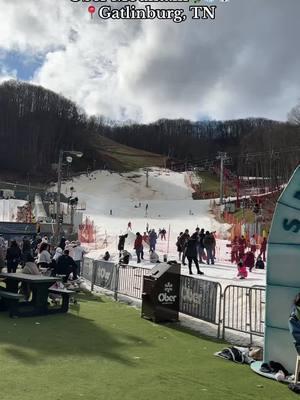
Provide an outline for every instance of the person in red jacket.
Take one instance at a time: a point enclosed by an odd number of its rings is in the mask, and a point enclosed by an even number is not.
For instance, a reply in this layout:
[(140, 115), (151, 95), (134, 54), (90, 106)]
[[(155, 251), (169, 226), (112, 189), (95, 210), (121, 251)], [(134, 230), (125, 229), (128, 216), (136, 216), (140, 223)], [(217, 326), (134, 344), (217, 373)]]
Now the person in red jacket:
[(244, 265), (248, 268), (250, 273), (254, 267), (255, 261), (255, 257), (253, 252), (249, 251), (245, 254), (243, 261), (244, 261)]
[(266, 252), (267, 240), (264, 236), (262, 243), (261, 242), (260, 252), (259, 256), (261, 257), (262, 256), (264, 263), (266, 260)]
[(236, 235), (231, 243), (231, 262), (233, 263), (238, 261), (238, 253), (239, 249), (238, 238), (237, 239)]
[(244, 254), (245, 254), (245, 250), (247, 245), (246, 240), (243, 235), (239, 238), (238, 245), (239, 243), (238, 250), (238, 255), (239, 259), (243, 258)]
[(142, 235), (138, 232), (136, 234), (136, 238), (134, 244), (134, 248), (136, 251), (137, 259), (137, 263), (140, 263), (143, 258), (143, 245), (142, 243), (143, 239)]

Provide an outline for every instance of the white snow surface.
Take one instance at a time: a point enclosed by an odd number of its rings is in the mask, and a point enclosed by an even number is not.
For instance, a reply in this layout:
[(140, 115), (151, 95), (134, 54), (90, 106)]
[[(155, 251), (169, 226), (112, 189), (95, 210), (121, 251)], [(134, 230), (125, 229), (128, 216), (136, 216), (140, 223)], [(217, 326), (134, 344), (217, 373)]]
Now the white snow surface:
[[(216, 231), (218, 235), (216, 254), (216, 262), (215, 266), (200, 265), (205, 274), (200, 278), (217, 281), (224, 287), (231, 284), (246, 286), (265, 285), (265, 271), (253, 270), (245, 281), (236, 278), (237, 268), (230, 263), (230, 248), (225, 246), (230, 242), (221, 239), (227, 237), (230, 225), (217, 222), (209, 211), (209, 200), (192, 200), (192, 190), (189, 186), (189, 177), (185, 174), (156, 168), (152, 168), (149, 172), (149, 187), (146, 187), (146, 175), (144, 170), (124, 174), (112, 173), (105, 171), (96, 171), (88, 176), (82, 175), (62, 185), (62, 192), (69, 196), (71, 185), (75, 188), (80, 203), (85, 201), (86, 205), (85, 216), (89, 217), (94, 221), (97, 231), (97, 243), (88, 245), (90, 250), (89, 257), (96, 259), (101, 259), (105, 251), (109, 251), (113, 260), (118, 261), (118, 253), (117, 249), (118, 235), (128, 232), (129, 236), (125, 243), (125, 247), (133, 256), (130, 265), (137, 265), (135, 253), (133, 247), (136, 232), (145, 233), (147, 223), (158, 232), (159, 228), (165, 228), (170, 234), (170, 242), (158, 239), (157, 246), (157, 251), (161, 259), (163, 254), (168, 254), (168, 259), (178, 259), (176, 245), (178, 234), (188, 228), (192, 234), (196, 227), (211, 231)], [(144, 259), (140, 266), (152, 269), (153, 265), (149, 261), (148, 246), (144, 244)], [(187, 266), (182, 266), (182, 274), (188, 274)], [(128, 222), (132, 224), (132, 232), (127, 230)], [(145, 209), (147, 203), (149, 207), (147, 215)], [(194, 265), (192, 270), (196, 272)]]
[(26, 201), (13, 199), (1, 199), (0, 202), (0, 221), (11, 222), (15, 222), (16, 220), (17, 212), (17, 208), (26, 204)]

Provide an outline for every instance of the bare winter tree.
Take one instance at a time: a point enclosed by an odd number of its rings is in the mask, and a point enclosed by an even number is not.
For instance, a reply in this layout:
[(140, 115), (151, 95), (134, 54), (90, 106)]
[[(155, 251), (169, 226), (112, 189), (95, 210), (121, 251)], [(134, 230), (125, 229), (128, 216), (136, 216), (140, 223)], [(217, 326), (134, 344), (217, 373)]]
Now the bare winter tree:
[(300, 125), (300, 100), (299, 98), (298, 104), (292, 108), (288, 115), (288, 121), (291, 123), (295, 125)]

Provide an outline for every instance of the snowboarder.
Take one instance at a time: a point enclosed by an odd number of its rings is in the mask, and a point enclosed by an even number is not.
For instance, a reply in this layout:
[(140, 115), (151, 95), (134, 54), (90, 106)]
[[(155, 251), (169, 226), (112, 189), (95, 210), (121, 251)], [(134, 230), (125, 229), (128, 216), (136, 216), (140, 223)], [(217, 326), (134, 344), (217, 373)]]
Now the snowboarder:
[(112, 209), (110, 209), (110, 215), (112, 215)]
[(149, 230), (149, 223), (147, 221), (146, 227), (146, 231), (148, 234)]
[(128, 230), (132, 230), (132, 225), (130, 221), (128, 223), (128, 227), (127, 225)]
[(145, 214), (147, 217), (148, 211), (148, 202), (145, 207)]

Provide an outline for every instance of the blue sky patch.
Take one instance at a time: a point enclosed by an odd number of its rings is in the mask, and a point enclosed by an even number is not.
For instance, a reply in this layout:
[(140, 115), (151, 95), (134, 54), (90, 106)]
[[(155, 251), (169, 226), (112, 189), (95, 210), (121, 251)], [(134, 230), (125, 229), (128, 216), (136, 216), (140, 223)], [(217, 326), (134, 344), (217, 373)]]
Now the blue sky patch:
[(0, 66), (4, 67), (5, 70), (10, 71), (16, 70), (18, 79), (27, 81), (32, 79), (34, 73), (43, 63), (44, 57), (40, 56), (36, 57), (22, 53), (14, 51), (2, 51), (0, 47)]

